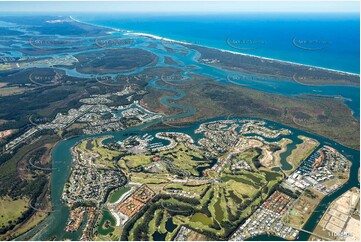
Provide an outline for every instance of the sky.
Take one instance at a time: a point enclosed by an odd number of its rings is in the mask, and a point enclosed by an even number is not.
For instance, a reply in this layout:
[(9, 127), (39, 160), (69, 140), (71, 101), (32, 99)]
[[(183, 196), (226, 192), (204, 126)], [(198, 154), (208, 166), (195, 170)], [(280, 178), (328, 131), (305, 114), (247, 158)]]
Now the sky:
[(25, 12), (31, 13), (40, 12), (44, 12), (48, 13), (53, 12), (126, 12), (138, 12), (177, 13), (201, 12), (205, 13), (218, 12), (337, 12), (344, 13), (359, 12), (360, 5), (359, 1), (312, 1), (308, 0), (302, 1), (251, 1), (184, 1), (136, 1), (131, 1), (59, 1), (0, 1), (0, 12), (4, 13)]

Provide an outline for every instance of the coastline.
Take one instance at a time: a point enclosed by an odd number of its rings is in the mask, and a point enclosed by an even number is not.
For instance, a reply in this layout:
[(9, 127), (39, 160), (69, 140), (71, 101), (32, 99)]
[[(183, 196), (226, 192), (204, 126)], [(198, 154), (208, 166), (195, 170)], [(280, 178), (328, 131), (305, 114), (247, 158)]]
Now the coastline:
[(124, 30), (123, 30), (111, 27), (100, 25), (95, 24), (91, 23), (84, 22), (77, 19), (72, 16), (67, 16), (73, 21), (79, 23), (93, 26), (97, 27), (104, 28), (112, 30), (111, 32), (106, 32), (109, 34), (111, 34), (113, 32), (117, 32), (126, 33), (130, 31)]
[[(180, 41), (176, 41), (169, 39), (156, 36), (158, 38), (165, 41), (176, 42), (181, 43), (187, 45), (194, 45), (192, 44)], [(107, 34), (110, 33), (120, 33), (118, 32), (133, 34), (133, 32), (129, 31), (125, 31), (119, 30), (114, 29), (114, 32), (113, 31), (107, 32)], [(71, 149), (72, 157), (74, 156), (72, 152), (73, 152), (73, 148), (80, 142), (84, 140), (82, 140), (80, 141), (74, 145), (73, 145)], [(204, 48), (206, 48), (218, 50), (222, 51), (221, 49), (204, 46)], [(107, 27), (102, 26), (99, 25), (98, 27), (109, 29), (112, 29)], [(262, 57), (254, 56), (255, 58), (266, 59), (268, 59)], [(237, 53), (239, 52), (234, 52), (233, 54), (238, 54), (245, 55), (247, 54)], [(87, 24), (88, 23), (84, 23), (77, 20), (73, 20), (83, 24)], [(284, 61), (278, 60), (274, 60), (279, 62), (284, 63)], [(223, 50), (225, 51), (223, 52), (230, 52), (232, 53), (232, 51)], [(53, 161), (53, 151), (51, 154), (52, 159)], [(303, 132), (308, 132), (303, 130), (299, 129)], [(70, 170), (69, 177), (71, 173), (71, 167)], [(63, 141), (58, 141), (57, 144), (61, 142)], [(136, 34), (143, 34), (141, 33), (134, 33)], [(110, 137), (114, 137), (115, 136), (110, 135)], [(48, 225), (47, 225), (43, 228), (45, 229)], [(298, 64), (302, 66), (304, 64)], [(93, 26), (98, 26), (94, 24)], [(356, 74), (354, 74), (357, 76), (360, 76)], [(296, 62), (295, 65), (298, 65)], [(148, 38), (152, 38), (154, 37), (150, 37)], [(334, 71), (336, 70), (332, 70), (330, 71)], [(87, 137), (85, 140), (88, 139)], [(50, 175), (53, 176), (53, 174)], [(93, 24), (88, 24), (91, 25)], [(200, 46), (202, 45), (197, 45)], [(251, 56), (253, 55), (248, 55)], [(321, 69), (323, 68), (318, 68)]]
[(172, 39), (152, 34), (137, 32), (130, 31), (128, 30), (124, 30), (117, 28), (85, 22), (78, 20), (71, 16), (70, 17), (71, 19), (77, 22), (81, 23), (110, 29), (116, 32), (121, 32), (126, 34), (124, 35), (130, 35), (146, 37), (155, 39), (163, 41), (171, 42), (186, 45), (191, 46), (193, 45), (216, 50), (226, 53), (227, 53), (249, 57), (258, 58), (262, 60), (272, 61), (280, 63), (292, 65), (306, 67), (323, 70), (325, 71), (334, 72), (345, 75), (349, 75), (353, 76), (360, 77), (360, 74), (345, 71), (333, 69), (317, 66), (299, 63), (285, 60), (277, 59), (266, 57), (249, 54), (247, 54), (240, 52), (228, 50), (199, 44), (194, 44), (187, 42)]
[(298, 66), (306, 67), (323, 70), (326, 71), (334, 72), (345, 75), (349, 75), (359, 77), (360, 75), (356, 73), (349, 72), (338, 70), (322, 67), (304, 64), (299, 63), (290, 61), (283, 60), (260, 56), (248, 54), (243, 53), (229, 50), (202, 45), (198, 44), (194, 44), (186, 42), (170, 39), (155, 35), (143, 33), (133, 32), (127, 32), (127, 35), (133, 35), (147, 37), (157, 39), (163, 41), (178, 43), (180, 44), (192, 46), (193, 45), (216, 50), (223, 52), (232, 54), (239, 55), (256, 58), (273, 62), (273, 61), (276, 62), (284, 64), (288, 64)]

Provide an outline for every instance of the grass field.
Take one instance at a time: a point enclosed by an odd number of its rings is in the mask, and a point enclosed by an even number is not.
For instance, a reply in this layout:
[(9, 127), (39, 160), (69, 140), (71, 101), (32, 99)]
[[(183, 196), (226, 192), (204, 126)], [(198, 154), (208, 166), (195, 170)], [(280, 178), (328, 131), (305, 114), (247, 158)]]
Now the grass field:
[[(42, 154), (40, 159), (44, 162), (42, 165), (48, 165), (50, 151), (55, 144), (60, 138), (54, 134), (53, 136), (45, 135), (40, 138), (30, 142), (18, 149), (18, 151), (8, 160), (0, 166), (1, 174), (0, 173), (1, 185), (0, 190), (3, 199), (5, 194), (10, 194), (7, 192), (11, 191), (11, 196), (17, 197), (16, 193), (31, 197), (33, 194), (44, 191), (44, 187), (47, 183), (48, 177), (42, 170), (33, 170), (28, 161), (30, 156), (35, 156), (40, 149), (47, 149)], [(6, 224), (11, 220), (15, 222), (27, 208), (24, 206), (28, 207), (28, 202), (27, 198), (23, 198), (16, 201), (2, 200), (0, 205), (8, 209), (1, 208), (1, 226)], [(0, 240), (10, 240), (16, 237), (34, 227), (48, 216), (48, 214), (43, 212), (36, 212), (30, 216), (23, 218), (21, 223), (16, 225), (12, 230), (0, 236)], [(46, 209), (51, 209), (51, 205), (46, 202), (46, 199), (42, 199), (42, 203), (46, 203)]]
[(292, 170), (285, 170), (285, 174), (289, 174), (296, 169), (299, 164), (304, 160), (319, 146), (319, 142), (317, 140), (307, 137), (303, 136), (299, 136), (297, 137), (303, 141), (301, 144), (296, 145), (296, 149), (292, 150), (291, 155), (286, 158), (286, 161), (292, 166)]
[(130, 180), (133, 182), (143, 183), (150, 184), (156, 184), (169, 183), (168, 176), (167, 174), (162, 174), (156, 173), (158, 174), (144, 173), (141, 172), (137, 173), (131, 173)]
[(124, 160), (126, 165), (128, 168), (134, 168), (143, 165), (145, 165), (151, 162), (151, 160), (152, 156), (148, 154), (138, 154), (134, 155), (129, 155), (122, 158), (123, 162)]
[[(201, 199), (196, 199), (201, 203), (195, 206), (184, 201), (180, 202), (176, 201), (177, 197), (163, 201), (161, 200), (151, 205), (159, 208), (148, 214), (149, 209), (138, 218), (129, 231), (128, 240), (139, 240), (139, 230), (144, 231), (142, 238), (149, 240), (154, 239), (150, 235), (161, 236), (167, 236), (164, 238), (172, 238), (174, 232), (167, 231), (166, 224), (170, 212), (175, 224), (179, 227), (185, 225), (197, 231), (213, 234), (213, 236), (221, 238), (227, 234), (238, 225), (239, 221), (249, 216), (254, 209), (262, 202), (262, 196), (255, 197), (261, 188), (252, 188), (251, 190), (249, 185), (236, 180), (232, 177), (227, 181), (213, 186), (205, 193)], [(274, 179), (272, 182), (267, 182), (266, 175), (247, 176), (245, 173), (243, 181), (248, 181), (258, 182), (266, 186), (271, 183), (270, 187), (275, 185)], [(188, 210), (181, 207), (187, 204), (190, 208), (193, 207), (194, 211), (190, 216), (183, 213)], [(182, 188), (182, 185), (176, 184), (170, 184), (165, 186), (171, 188)], [(175, 211), (163, 209), (163, 205), (170, 208), (176, 208)], [(279, 178), (283, 176), (274, 176), (274, 178)], [(189, 190), (197, 191), (193, 189), (189, 188)], [(143, 226), (147, 223), (146, 227)], [(225, 224), (231, 224), (228, 226)]]
[(109, 138), (110, 137), (104, 136), (106, 137), (102, 137), (93, 139), (88, 139), (84, 140), (79, 144), (75, 148), (85, 153), (91, 154), (91, 156), (96, 159), (93, 159), (93, 165), (98, 166), (114, 168), (117, 161), (116, 157), (119, 156), (120, 152), (108, 149), (102, 145), (103, 141)]
[[(11, 240), (35, 227), (37, 225), (47, 217), (48, 215), (47, 213), (40, 211), (39, 212), (35, 212), (32, 216), (28, 218), (23, 222), (19, 224), (16, 225), (13, 229), (8, 231), (4, 234), (0, 234), (0, 240)], [(21, 210), (25, 205), (27, 210), (28, 206), (28, 201), (27, 197), (22, 199), (18, 200), (15, 202), (21, 201), (22, 205), (18, 204), (17, 209)], [(45, 201), (46, 206), (43, 208), (46, 210), (51, 210), (51, 206), (50, 201)], [(11, 206), (15, 206), (17, 205), (12, 202), (9, 204), (3, 204), (3, 206), (7, 206), (5, 205)], [(6, 209), (8, 210), (4, 212), (14, 212), (14, 211), (13, 207), (10, 207), (13, 209)], [(1, 206), (0, 212), (4, 211)], [(3, 218), (1, 217), (0, 221), (2, 222)]]
[(193, 186), (183, 183), (169, 183), (165, 185), (164, 184), (163, 190), (168, 190), (172, 189), (181, 192), (189, 193), (189, 194), (198, 198), (199, 198), (199, 194), (200, 194), (205, 190), (208, 185), (206, 183), (205, 185)]
[(166, 215), (166, 211), (159, 209), (157, 209), (154, 213), (154, 217), (149, 223), (149, 234), (152, 235), (156, 232), (158, 232), (162, 234), (166, 233), (165, 223), (166, 221), (167, 216)]
[[(29, 218), (25, 223), (21, 224), (21, 226), (16, 226), (16, 229), (14, 229), (5, 235), (6, 236), (5, 237), (0, 236), (0, 240), (9, 240), (9, 238), (16, 238), (16, 237), (21, 235), (38, 225), (41, 222), (48, 216), (46, 213), (42, 212), (37, 212)], [(9, 236), (7, 239), (6, 235), (7, 236)]]
[(23, 93), (27, 90), (26, 88), (12, 87), (2, 87), (4, 88), (0, 88), (0, 97), (3, 96), (7, 96), (19, 94)]
[(204, 224), (202, 225), (208, 226), (212, 224), (213, 222), (212, 223), (212, 218), (209, 217), (204, 214), (200, 213), (196, 213), (190, 218), (190, 222), (199, 223)]
[[(270, 193), (283, 176), (281, 172), (273, 172), (257, 163), (261, 150), (252, 149), (236, 154), (231, 160), (220, 173), (214, 171), (211, 176), (206, 176), (201, 179), (177, 174), (177, 170), (186, 171), (195, 176), (199, 175), (198, 167), (209, 165), (210, 161), (194, 150), (189, 149), (181, 142), (174, 148), (156, 153), (127, 154), (119, 159), (118, 165), (124, 169), (131, 182), (146, 184), (157, 194), (145, 207), (142, 211), (132, 217), (130, 222), (125, 225), (121, 240), (168, 240), (173, 238), (180, 227), (185, 226), (200, 233), (205, 234), (211, 238), (224, 239), (247, 217), (255, 210)], [(237, 162), (241, 159), (246, 161), (251, 167), (250, 171), (243, 169), (230, 171), (230, 164)], [(100, 154), (99, 150), (100, 142), (88, 142), (81, 143), (82, 148)], [(126, 190), (122, 188), (110, 195), (109, 202), (115, 202)], [(102, 225), (103, 235), (113, 231), (103, 232), (109, 229)], [(285, 139), (283, 145), (288, 144)], [(104, 223), (104, 217), (100, 224)], [(228, 152), (222, 155), (227, 156)]]
[(292, 206), (290, 210), (286, 213), (283, 221), (288, 224), (296, 228), (302, 228), (309, 218), (321, 200), (324, 196), (323, 194), (313, 190), (314, 189), (312, 189), (304, 191), (301, 195), (295, 202)]
[(178, 167), (182, 169), (190, 171), (192, 174), (196, 175), (199, 173), (194, 169), (197, 167), (201, 164), (204, 164), (209, 162), (202, 156), (198, 153), (194, 151), (188, 149), (184, 144), (185, 143), (179, 143), (175, 148), (169, 151), (161, 151), (160, 156), (168, 157), (173, 159), (173, 163)]
[(209, 166), (210, 161), (205, 158), (201, 155), (194, 151), (188, 149), (183, 143), (179, 143), (175, 148), (170, 150), (162, 151), (157, 154), (144, 153), (131, 155), (127, 155), (123, 157), (118, 161), (118, 165), (123, 168), (127, 170), (141, 166), (147, 165), (152, 162), (152, 158), (157, 157), (168, 158), (172, 160), (172, 165), (177, 169), (190, 172), (193, 176), (198, 176), (198, 172), (196, 169), (201, 166)]
[(279, 140), (279, 144), (281, 148), (281, 149), (276, 151), (274, 154), (275, 159), (274, 164), (275, 166), (282, 167), (281, 162), (281, 154), (287, 151), (287, 146), (294, 142), (291, 139), (285, 138), (280, 141)]
[(15, 222), (29, 207), (28, 206), (29, 199), (25, 198), (14, 200), (7, 196), (0, 198), (0, 227), (9, 225), (11, 222)]
[[(169, 232), (166, 225), (170, 215), (178, 228), (183, 225), (201, 233), (205, 233), (215, 238), (224, 238), (234, 229), (239, 225), (239, 222), (248, 217), (267, 196), (272, 189), (282, 178), (282, 173), (278, 172), (273, 172), (266, 168), (262, 168), (256, 169), (253, 165), (253, 159), (258, 153), (254, 151), (247, 151), (238, 155), (237, 158), (243, 158), (253, 167), (254, 171), (247, 171), (243, 170), (236, 173), (232, 173), (225, 169), (221, 174), (215, 173), (215, 177), (220, 178), (222, 182), (218, 183), (197, 185), (178, 182), (172, 182), (172, 176), (166, 173), (155, 173), (131, 172), (131, 181), (135, 182), (146, 183), (155, 191), (164, 194), (173, 194), (172, 198), (165, 200), (162, 199), (149, 206), (157, 208), (153, 211), (150, 207), (140, 216), (128, 230), (127, 240), (137, 240), (144, 239), (149, 240), (156, 239), (160, 239), (164, 240), (172, 238), (176, 234), (173, 230)], [(158, 155), (162, 157), (166, 156), (183, 163), (178, 165), (185, 169), (193, 168), (197, 161), (203, 159), (198, 155), (189, 153), (183, 145), (179, 145), (175, 149), (168, 151), (163, 151)], [(191, 203), (187, 199), (197, 201), (198, 205)], [(178, 191), (174, 193), (169, 193), (170, 190)], [(185, 212), (192, 212), (192, 214), (185, 214)], [(185, 207), (193, 208), (191, 211)], [(197, 157), (195, 161), (191, 159)], [(164, 208), (165, 205), (168, 209)]]
[(1, 175), (0, 173), (0, 178), (15, 174), (16, 172), (16, 166), (19, 161), (27, 154), (32, 151), (45, 144), (50, 143), (56, 142), (59, 138), (58, 136), (54, 135), (55, 136), (51, 136), (45, 135), (47, 136), (42, 136), (42, 138), (33, 143), (31, 143), (20, 148), (18, 152), (14, 155), (7, 161), (4, 164), (0, 165)]
[(118, 201), (119, 198), (124, 194), (130, 190), (130, 187), (123, 187), (117, 190), (112, 193), (110, 198), (109, 201), (110, 203), (114, 203), (114, 202)]

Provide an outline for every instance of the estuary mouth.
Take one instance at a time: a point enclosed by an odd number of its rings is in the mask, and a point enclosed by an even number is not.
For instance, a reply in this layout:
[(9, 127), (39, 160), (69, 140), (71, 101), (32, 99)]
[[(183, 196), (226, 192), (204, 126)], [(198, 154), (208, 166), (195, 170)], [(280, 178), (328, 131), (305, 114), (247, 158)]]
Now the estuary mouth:
[(357, 2), (271, 2), (213, 1), (203, 5), (195, 1), (165, 2), (93, 2), (0, 2), (0, 9), (8, 14), (0, 14), (0, 172), (0, 240), (73, 241), (213, 241), (237, 240), (340, 241), (346, 240), (359, 241), (359, 226), (360, 100), (359, 8)]

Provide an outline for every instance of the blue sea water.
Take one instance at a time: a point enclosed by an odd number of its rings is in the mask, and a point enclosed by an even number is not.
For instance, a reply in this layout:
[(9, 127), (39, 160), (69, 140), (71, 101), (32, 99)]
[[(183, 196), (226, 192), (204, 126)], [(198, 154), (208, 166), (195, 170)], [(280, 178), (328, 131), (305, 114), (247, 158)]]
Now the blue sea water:
[(97, 14), (73, 16), (79, 20), (94, 24), (126, 30), (151, 34), (186, 42), (243, 53), (304, 64), (360, 74), (360, 18), (358, 14), (323, 14), (319, 13), (307, 14), (264, 13), (260, 14), (249, 13), (243, 14), (180, 15), (173, 16), (161, 14), (137, 13), (127, 14), (121, 13), (113, 14)]

